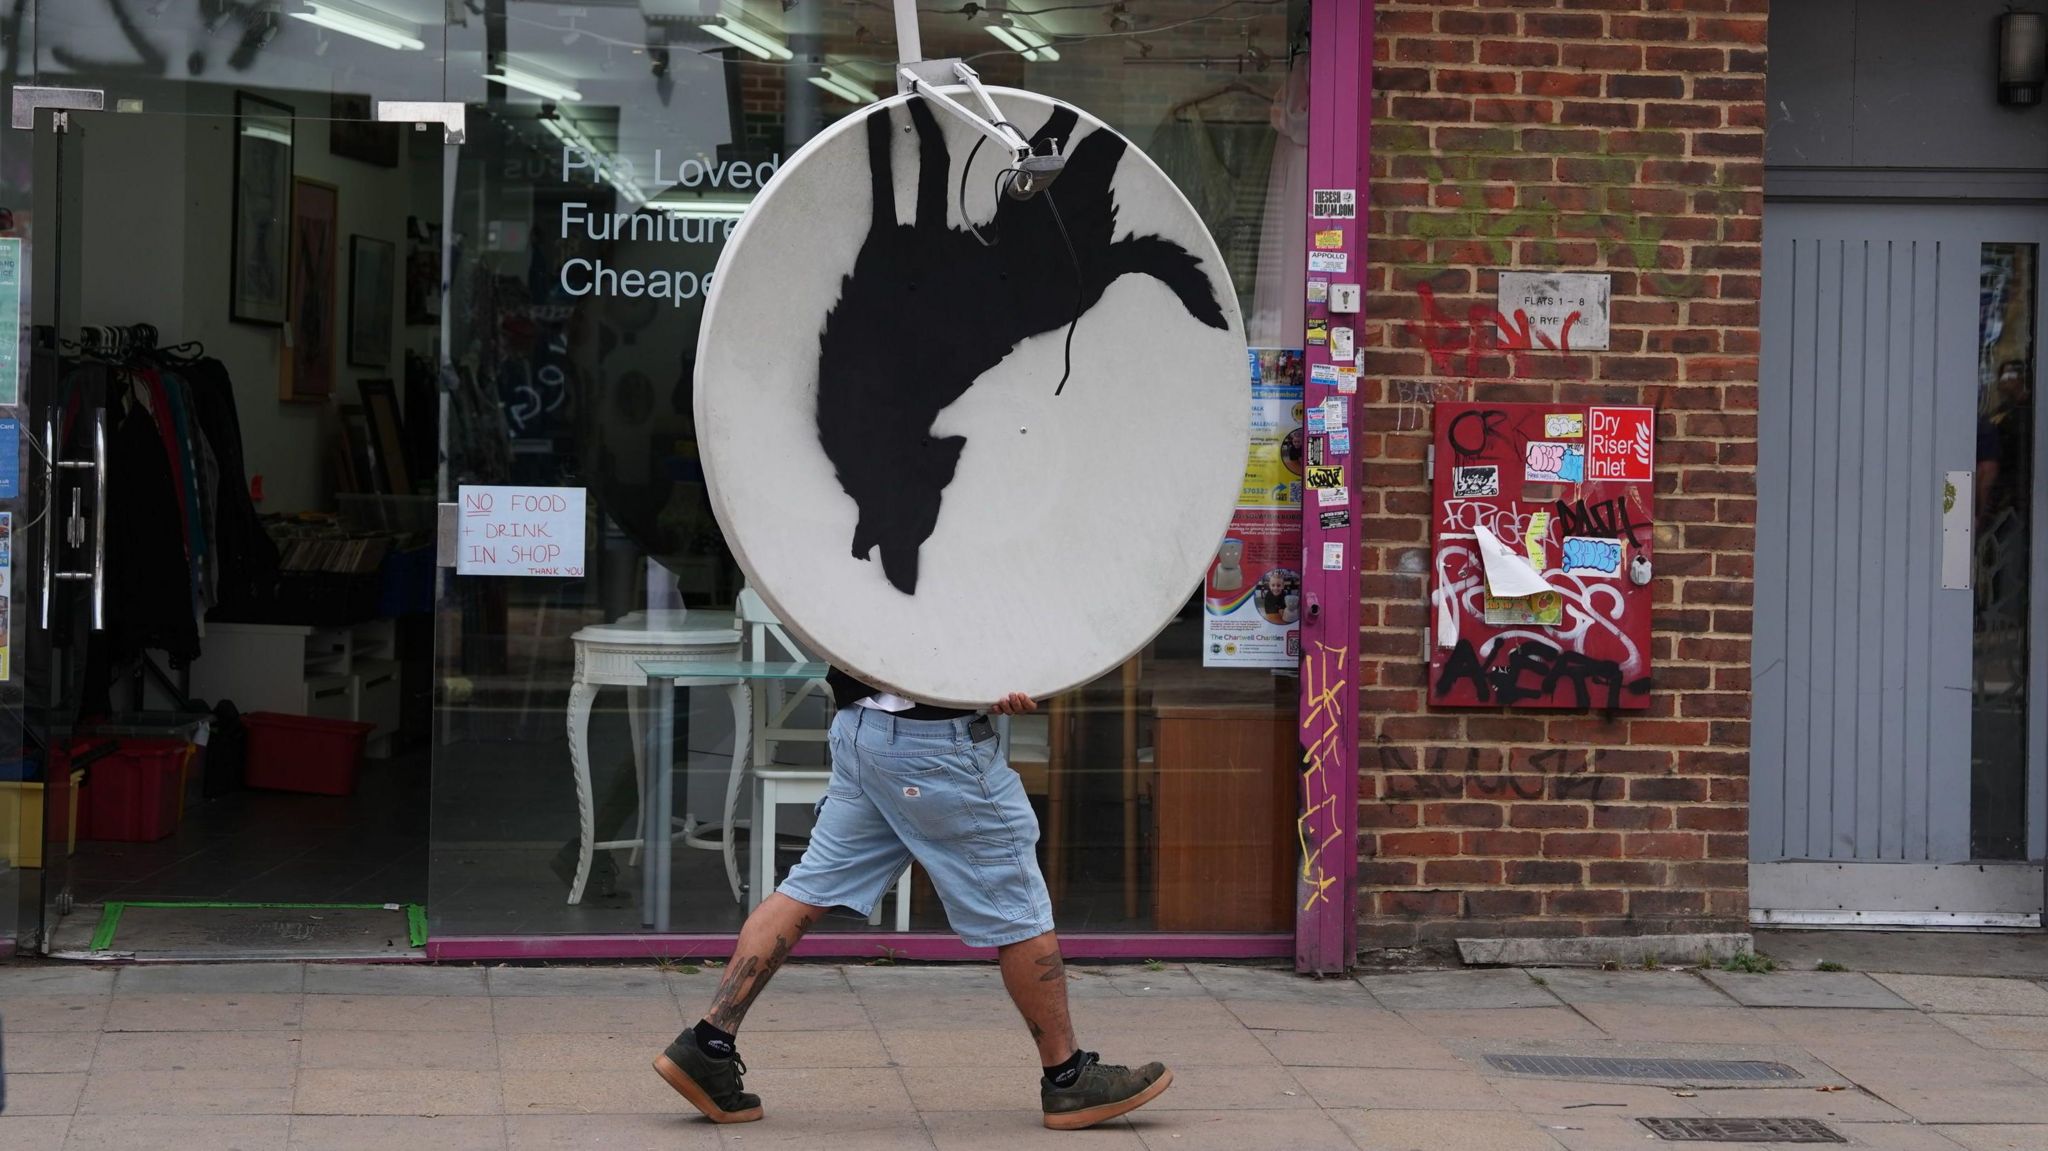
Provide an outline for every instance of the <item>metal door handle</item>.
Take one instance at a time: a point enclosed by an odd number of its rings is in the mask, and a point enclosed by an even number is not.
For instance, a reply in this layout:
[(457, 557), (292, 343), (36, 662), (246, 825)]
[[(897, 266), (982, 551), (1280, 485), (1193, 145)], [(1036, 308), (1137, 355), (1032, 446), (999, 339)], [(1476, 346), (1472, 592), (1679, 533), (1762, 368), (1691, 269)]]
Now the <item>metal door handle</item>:
[[(61, 459), (54, 414), (46, 418), (45, 489), (53, 513), (59, 497), (57, 477), (60, 471), (91, 470), (94, 474), (95, 505), (91, 513), (92, 557), (89, 571), (66, 570), (56, 566), (54, 552), (55, 523), (46, 524), (43, 535), (43, 568), (42, 615), (44, 626), (49, 626), (52, 587), (55, 582), (90, 582), (92, 630), (104, 631), (105, 513), (107, 486), (107, 451), (104, 408), (94, 409), (94, 453), (91, 461)], [(66, 543), (75, 550), (84, 544), (79, 488), (74, 485), (70, 512), (66, 517)]]

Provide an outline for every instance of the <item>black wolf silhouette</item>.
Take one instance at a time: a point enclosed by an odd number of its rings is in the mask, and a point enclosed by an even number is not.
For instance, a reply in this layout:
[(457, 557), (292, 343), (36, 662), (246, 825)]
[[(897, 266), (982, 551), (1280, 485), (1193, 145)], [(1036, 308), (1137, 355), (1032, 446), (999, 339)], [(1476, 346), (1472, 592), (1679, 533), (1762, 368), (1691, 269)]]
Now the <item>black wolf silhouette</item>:
[(1054, 191), (1022, 202), (998, 195), (993, 245), (947, 223), (948, 148), (930, 108), (921, 96), (906, 103), (918, 136), (920, 161), (915, 222), (898, 222), (891, 166), (892, 114), (885, 106), (866, 115), (873, 209), (868, 234), (821, 333), (817, 417), (818, 437), (842, 487), (860, 509), (851, 554), (865, 561), (879, 547), (885, 578), (904, 594), (915, 594), (921, 544), (932, 534), (967, 438), (931, 434), (937, 416), (1025, 338), (1061, 328), (1094, 307), (1114, 280), (1130, 273), (1154, 276), (1172, 290), (1193, 318), (1212, 329), (1228, 327), (1214, 284), (1195, 255), (1156, 234), (1115, 238), (1117, 209), (1110, 186), (1127, 146), (1118, 133), (1100, 128), (1073, 142), (1077, 113), (1058, 105), (1031, 139), (1035, 151), (1063, 148), (1067, 162)]

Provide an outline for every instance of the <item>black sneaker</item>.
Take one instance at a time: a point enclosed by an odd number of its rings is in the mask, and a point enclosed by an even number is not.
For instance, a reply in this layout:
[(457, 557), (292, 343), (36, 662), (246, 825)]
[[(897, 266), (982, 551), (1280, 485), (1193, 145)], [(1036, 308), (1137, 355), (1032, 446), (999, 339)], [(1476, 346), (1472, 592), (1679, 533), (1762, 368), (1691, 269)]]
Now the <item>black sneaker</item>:
[(1148, 1103), (1165, 1091), (1172, 1081), (1172, 1074), (1162, 1063), (1152, 1062), (1136, 1069), (1101, 1063), (1095, 1053), (1083, 1052), (1081, 1071), (1072, 1086), (1062, 1088), (1043, 1080), (1041, 1090), (1044, 1126), (1057, 1130), (1079, 1130), (1125, 1114)]
[(654, 1069), (672, 1087), (712, 1121), (724, 1124), (758, 1121), (763, 1117), (760, 1098), (742, 1090), (742, 1077), (747, 1069), (737, 1054), (725, 1059), (713, 1058), (701, 1048), (693, 1029), (686, 1029), (653, 1062)]

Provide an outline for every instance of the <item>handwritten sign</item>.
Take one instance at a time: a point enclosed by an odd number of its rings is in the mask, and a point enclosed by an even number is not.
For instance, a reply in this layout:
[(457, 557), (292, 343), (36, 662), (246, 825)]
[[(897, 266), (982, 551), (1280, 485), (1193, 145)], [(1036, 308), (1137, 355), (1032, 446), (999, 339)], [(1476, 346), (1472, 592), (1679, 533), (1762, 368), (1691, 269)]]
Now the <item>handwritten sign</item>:
[(584, 573), (586, 493), (580, 488), (463, 485), (459, 490), (457, 573), (463, 575), (478, 575), (580, 578)]

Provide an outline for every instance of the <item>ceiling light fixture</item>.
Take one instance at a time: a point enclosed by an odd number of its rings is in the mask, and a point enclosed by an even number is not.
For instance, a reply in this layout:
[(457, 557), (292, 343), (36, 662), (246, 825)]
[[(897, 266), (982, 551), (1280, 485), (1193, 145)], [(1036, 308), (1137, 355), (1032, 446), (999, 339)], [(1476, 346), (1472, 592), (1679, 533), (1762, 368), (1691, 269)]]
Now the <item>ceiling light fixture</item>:
[(833, 67), (822, 68), (823, 75), (807, 77), (809, 83), (842, 99), (858, 105), (877, 102), (878, 97), (864, 85)]
[(985, 26), (987, 30), (1007, 48), (1032, 62), (1051, 62), (1061, 59), (1051, 37), (1025, 16), (1007, 15)]
[(720, 13), (715, 18), (717, 22), (702, 26), (705, 32), (761, 59), (789, 60), (793, 58), (793, 51), (773, 35), (757, 28), (739, 18)]
[(354, 0), (304, 0), (307, 10), (288, 13), (294, 18), (393, 50), (422, 50), (425, 46), (418, 26), (408, 23)]
[(528, 67), (504, 64), (485, 77), (492, 82), (545, 98), (560, 101), (580, 101), (584, 98), (581, 92), (564, 81), (542, 75)]
[(736, 219), (743, 215), (750, 206), (751, 200), (680, 196), (671, 191), (646, 202), (646, 206), (674, 216), (717, 220)]

